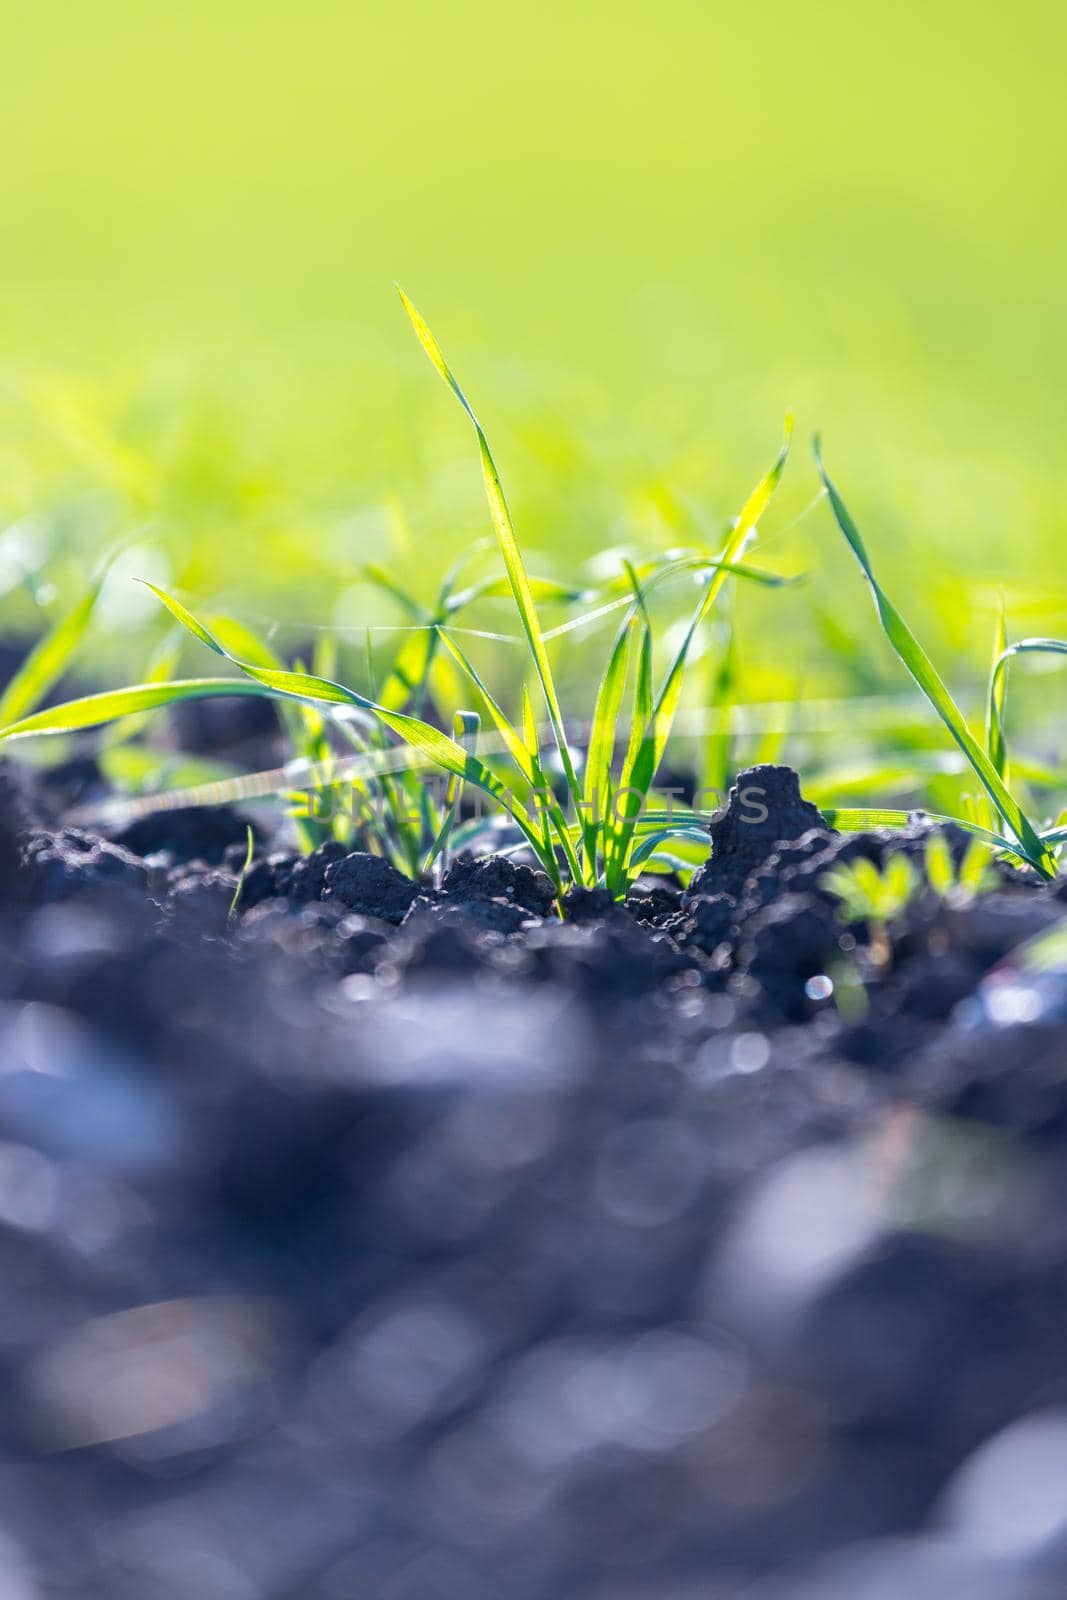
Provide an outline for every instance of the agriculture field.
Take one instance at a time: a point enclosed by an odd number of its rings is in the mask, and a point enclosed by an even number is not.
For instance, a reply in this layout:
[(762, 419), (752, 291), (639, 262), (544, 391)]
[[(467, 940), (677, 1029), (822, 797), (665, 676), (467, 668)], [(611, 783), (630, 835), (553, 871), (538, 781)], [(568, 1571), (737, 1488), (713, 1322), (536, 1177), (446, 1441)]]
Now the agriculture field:
[(0, 1600), (1060, 1600), (1067, 1592), (1067, 513), (1067, 130), (1064, 7), (626, 0), (608, 5), (249, 0), (0, 0)]
[[(404, 621), (359, 575), (374, 558), (426, 597), (451, 556), (489, 530), (464, 422), (424, 372), (391, 290), (398, 277), (430, 317), (489, 429), (529, 559), (540, 573), (594, 586), (586, 561), (609, 546), (644, 552), (719, 534), (773, 454), (787, 407), (797, 414), (795, 457), (766, 530), (768, 563), (810, 577), (800, 591), (740, 598), (746, 695), (785, 698), (900, 687), (817, 494), (808, 440), (815, 429), (881, 559), (886, 584), (907, 585), (914, 619), (964, 682), (979, 683), (1001, 588), (1014, 632), (1061, 632), (1066, 601), (1061, 566), (1067, 223), (1059, 203), (1067, 160), (1058, 84), (1047, 66), (1065, 43), (1062, 8), (1030, 3), (1011, 18), (961, 5), (900, 5), (876, 18), (846, 5), (782, 6), (541, 7), (523, 16), (466, 0), (459, 7), (338, 5), (108, 4), (91, 10), (60, 3), (5, 7), (0, 198), (0, 556), (11, 628), (36, 629), (34, 602), (71, 599), (108, 540), (137, 534), (106, 594), (89, 675), (136, 676), (161, 626), (148, 598), (123, 580), (136, 570), (203, 602), (293, 625), (286, 644), (306, 647), (306, 622), (356, 628)], [(486, 604), (479, 620), (501, 632), (500, 605)]]

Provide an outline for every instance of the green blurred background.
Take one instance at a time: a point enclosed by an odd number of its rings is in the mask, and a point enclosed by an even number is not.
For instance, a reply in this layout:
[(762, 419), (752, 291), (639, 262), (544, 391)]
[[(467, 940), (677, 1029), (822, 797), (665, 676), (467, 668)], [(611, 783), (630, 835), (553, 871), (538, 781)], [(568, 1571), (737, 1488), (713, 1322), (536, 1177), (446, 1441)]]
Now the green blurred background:
[[(743, 654), (755, 695), (902, 686), (825, 506), (805, 512), (818, 489), (807, 444), (815, 428), (899, 599), (963, 673), (985, 661), (997, 587), (1006, 587), (1014, 633), (1063, 628), (1061, 468), (1067, 362), (1067, 130), (1061, 82), (1067, 11), (1036, 0), (1009, 9), (905, 0), (885, 9), (833, 3), (560, 5), (292, 3), (4, 2), (0, 141), (0, 581), (10, 629), (32, 630), (35, 606), (62, 604), (110, 538), (141, 528), (143, 548), (125, 560), (197, 598), (291, 621), (389, 622), (388, 604), (357, 582), (362, 560), (384, 560), (426, 593), (448, 557), (488, 529), (469, 429), (419, 352), (390, 286), (399, 278), (425, 313), (486, 422), (533, 567), (569, 576), (603, 545), (649, 548), (722, 525), (771, 458), (787, 407), (797, 412), (799, 449), (768, 527), (775, 565), (812, 574), (803, 591), (745, 598)], [(155, 622), (140, 591), (113, 583), (97, 639), (98, 677), (138, 668)], [(856, 684), (857, 651), (869, 656), (871, 681)], [(849, 640), (826, 638), (831, 615)]]

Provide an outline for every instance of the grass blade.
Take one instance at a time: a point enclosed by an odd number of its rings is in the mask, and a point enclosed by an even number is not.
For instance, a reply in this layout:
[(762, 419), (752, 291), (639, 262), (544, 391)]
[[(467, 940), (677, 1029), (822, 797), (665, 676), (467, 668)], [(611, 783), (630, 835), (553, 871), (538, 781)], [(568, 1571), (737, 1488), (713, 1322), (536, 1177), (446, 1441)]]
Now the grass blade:
[[(821, 807), (822, 813), (830, 827), (843, 832), (856, 832), (881, 827), (906, 827), (914, 814), (902, 810), (878, 808), (831, 808)], [(968, 820), (936, 813), (924, 812), (924, 817), (935, 824), (956, 826), (998, 849), (1018, 854), (1018, 845), (1011, 840)]]
[[(550, 579), (530, 577), (528, 581), (532, 598), (542, 603), (567, 604), (591, 601), (595, 596), (590, 590)], [(481, 598), (506, 598), (512, 595), (510, 580), (498, 577), (484, 580), (449, 596), (445, 601), (443, 609), (449, 613), (462, 609)]]
[(441, 641), (477, 690), (512, 759), (528, 783), (536, 784), (535, 769), (528, 744), (519, 735), (460, 646), (442, 629), (437, 629)]
[(535, 770), (540, 770), (540, 748), (535, 715), (528, 686), (525, 682), (522, 688), (521, 711), (522, 739)]
[(707, 829), (679, 825), (660, 828), (642, 837), (641, 841), (632, 852), (630, 863), (631, 869), (642, 865), (652, 857), (663, 843), (669, 840), (682, 841), (699, 845), (704, 848), (708, 848), (710, 844)]
[(396, 602), (401, 609), (410, 620), (417, 623), (426, 623), (429, 619), (424, 609), (413, 596), (398, 583), (387, 570), (376, 563), (365, 564), (362, 570), (362, 575), (366, 581), (372, 584)]
[(560, 880), (554, 857), (543, 860), (543, 843), (505, 785), (469, 752), (439, 730), (413, 716), (393, 712), (338, 683), (304, 672), (260, 667), (232, 655), (187, 608), (156, 585), (146, 585), (189, 632), (240, 670), (245, 679), (203, 679), (134, 686), (85, 697), (25, 718), (0, 730), (0, 739), (71, 731), (185, 699), (225, 694), (265, 694), (307, 701), (349, 705), (372, 714), (430, 763), (493, 796), (524, 834), (558, 887)]
[(990, 758), (1003, 775), (1007, 765), (1006, 735), (1004, 722), (1008, 665), (1016, 656), (1033, 653), (1067, 655), (1067, 641), (1050, 638), (1026, 638), (1008, 646), (1001, 631), (998, 636), (999, 649), (995, 657), (990, 677), (987, 712), (987, 737), (990, 748)]
[(420, 624), (406, 636), (389, 669), (379, 695), (380, 703), (392, 710), (401, 710), (406, 706), (416, 704), (424, 693), (427, 679), (433, 662), (436, 640), (432, 626)]
[[(239, 658), (261, 668), (284, 670), (285, 663), (255, 631), (239, 620), (227, 615), (217, 615), (210, 618), (212, 635), (231, 659)], [(310, 759), (325, 759), (329, 753), (322, 712), (314, 705), (282, 699), (277, 704), (293, 750)]]
[(989, 683), (986, 728), (986, 745), (991, 762), (1003, 780), (1008, 783), (1008, 773), (1004, 723), (1004, 710), (1006, 691), (1006, 676), (1001, 669), (1001, 661), (1008, 646), (1006, 614), (1002, 596), (994, 633), (993, 656)]
[[(408, 618), (412, 630), (400, 646), (377, 697), (381, 704), (391, 710), (399, 711), (410, 705), (417, 709), (433, 664), (437, 641), (433, 629), (433, 618), (387, 571), (376, 564), (369, 564), (363, 568), (363, 576), (395, 602)], [(442, 597), (446, 600), (450, 589), (451, 575), (447, 575), (442, 587)]]
[(152, 592), (180, 623), (185, 628), (215, 653), (226, 658), (230, 658), (228, 651), (186, 607), (175, 597), (147, 579), (137, 579), (141, 584)]
[[(718, 658), (711, 663), (704, 700), (708, 709), (726, 714), (733, 700), (739, 680), (737, 634), (732, 614), (727, 614), (725, 626), (725, 634)], [(720, 792), (726, 792), (731, 771), (732, 740), (729, 730), (725, 728), (708, 734), (703, 744), (702, 757), (702, 787)]]
[(0, 728), (24, 717), (38, 706), (61, 677), (88, 627), (106, 575), (105, 569), (76, 604), (37, 641), (0, 695)]
[(415, 716), (391, 710), (340, 684), (306, 672), (261, 668), (228, 654), (215, 637), (182, 604), (155, 585), (148, 584), (164, 605), (201, 641), (233, 663), (246, 676), (280, 695), (350, 705), (370, 713), (432, 764), (491, 795), (520, 828), (558, 885), (559, 878), (554, 857), (545, 855), (542, 842), (521, 807), (516, 804), (510, 790), (474, 756), (446, 734)]
[[(423, 872), (428, 872), (440, 856), (443, 867), (447, 862), (449, 845), (462, 801), (463, 781), (455, 776), (451, 776), (446, 793), (444, 816), (423, 866)], [(477, 713), (464, 711), (455, 712), (453, 723), (453, 733), (457, 742), (472, 753), (476, 752), (481, 720)]]
[(603, 829), (605, 844), (605, 884), (617, 897), (625, 892), (627, 860), (635, 829), (655, 773), (656, 766), (652, 676), (652, 631), (646, 616), (642, 625), (635, 685), (633, 713), (628, 744), (620, 772), (620, 782), (605, 811)]
[(735, 569), (735, 564), (756, 532), (760, 518), (769, 503), (784, 473), (789, 453), (792, 430), (792, 416), (786, 418), (785, 439), (775, 461), (746, 501), (717, 563), (708, 563), (715, 569), (698, 604), (659, 693), (654, 712), (655, 766), (659, 765), (667, 744), (681, 692), (683, 676), (688, 653), (698, 629), (707, 616), (727, 579)]
[[(652, 630), (646, 619), (642, 626), (638, 654), (638, 663), (629, 739), (620, 774), (620, 790), (632, 788), (650, 762), (654, 748), (654, 738), (652, 734), (653, 703), (652, 696)], [(654, 773), (650, 771), (641, 793), (645, 793)]]
[(618, 719), (627, 676), (631, 644), (636, 623), (636, 611), (632, 607), (616, 636), (607, 666), (599, 684), (594, 708), (586, 757), (584, 805), (591, 822), (595, 825), (607, 819), (610, 813), (611, 777)]
[[(177, 669), (181, 651), (180, 637), (177, 629), (172, 629), (160, 642), (150, 657), (146, 668), (144, 684), (159, 684), (169, 681)], [(96, 757), (99, 763), (107, 752), (116, 752), (121, 745), (127, 745), (151, 719), (151, 712), (147, 711), (138, 716), (124, 719), (110, 727), (97, 741)]]
[(853, 551), (870, 586), (882, 628), (895, 651), (967, 759), (999, 813), (1017, 841), (1019, 852), (1045, 877), (1055, 877), (1056, 863), (1007, 787), (985, 750), (979, 745), (934, 666), (876, 580), (862, 537), (823, 465), (817, 440), (814, 455), (837, 524)]
[(523, 690), (523, 737), (519, 735), (463, 651), (443, 629), (438, 628), (439, 637), (478, 691), (513, 761), (536, 797), (543, 799), (541, 846), (543, 857), (552, 856), (548, 833), (548, 822), (555, 828), (566, 856), (569, 868), (577, 881), (581, 876), (580, 866), (561, 810), (545, 777), (539, 753), (536, 726), (527, 690)]
[(208, 678), (149, 683), (89, 695), (34, 713), (0, 729), (0, 741), (47, 734), (64, 734), (98, 726), (132, 714), (153, 710), (184, 700), (231, 695), (269, 695), (272, 691), (260, 684), (231, 678)]
[(580, 790), (565, 732), (562, 715), (538, 616), (533, 592), (503, 492), (498, 472), (481, 424), (452, 373), (428, 325), (399, 285), (398, 292), (415, 332), (432, 363), (460, 403), (474, 427), (478, 441), (486, 493), (507, 576), (545, 700), (550, 721), (571, 795), (577, 799)]
[(246, 876), (251, 866), (254, 852), (254, 835), (252, 826), (248, 824), (246, 829), (247, 845), (245, 857), (239, 873), (233, 896), (231, 900), (228, 912), (228, 920), (232, 921), (236, 916), (244, 886)]

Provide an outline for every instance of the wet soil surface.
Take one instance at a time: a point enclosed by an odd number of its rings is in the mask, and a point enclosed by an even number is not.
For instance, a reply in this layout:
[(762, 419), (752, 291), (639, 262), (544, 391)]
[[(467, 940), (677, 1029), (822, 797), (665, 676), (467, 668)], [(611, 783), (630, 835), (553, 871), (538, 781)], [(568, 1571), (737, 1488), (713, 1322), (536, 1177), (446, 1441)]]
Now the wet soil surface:
[(542, 873), (500, 857), (456, 860), (437, 886), (410, 884), (378, 859), (331, 845), (303, 859), (259, 843), (235, 919), (228, 915), (245, 849), (245, 821), (229, 812), (167, 813), (110, 838), (64, 827), (57, 793), (9, 766), (0, 779), (0, 1592), (8, 1600), (729, 1600), (1055, 1600), (1067, 1586), (1067, 978), (1025, 972), (1016, 952), (1067, 912), (1065, 893), (1009, 870), (971, 902), (921, 893), (886, 931), (843, 927), (822, 881), (831, 864), (925, 851), (930, 825), (846, 837), (830, 831), (784, 767), (743, 773), (712, 830), (715, 850), (687, 894), (649, 879), (620, 908), (581, 891), (559, 921)]

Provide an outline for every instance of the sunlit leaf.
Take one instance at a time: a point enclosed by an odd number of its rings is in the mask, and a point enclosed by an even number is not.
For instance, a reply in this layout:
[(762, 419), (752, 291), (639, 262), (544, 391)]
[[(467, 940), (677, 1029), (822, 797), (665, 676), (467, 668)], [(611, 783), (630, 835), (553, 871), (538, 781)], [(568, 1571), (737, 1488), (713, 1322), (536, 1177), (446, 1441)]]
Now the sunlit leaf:
[(881, 625), (891, 645), (955, 740), (1013, 835), (1021, 854), (1041, 873), (1049, 878), (1055, 874), (1055, 861), (1004, 782), (987, 753), (975, 739), (958, 707), (926, 654), (877, 581), (862, 538), (845, 505), (824, 468), (816, 440), (816, 460), (837, 524), (853, 551), (870, 586)]

